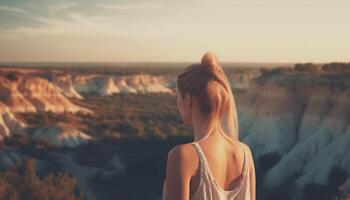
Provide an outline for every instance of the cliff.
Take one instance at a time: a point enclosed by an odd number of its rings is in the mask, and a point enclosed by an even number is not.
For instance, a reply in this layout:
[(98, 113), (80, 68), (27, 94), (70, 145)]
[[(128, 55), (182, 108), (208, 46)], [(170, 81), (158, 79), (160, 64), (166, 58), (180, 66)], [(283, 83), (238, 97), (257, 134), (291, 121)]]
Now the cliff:
[(303, 188), (311, 184), (325, 185), (329, 184), (331, 171), (338, 168), (350, 174), (350, 79), (343, 75), (335, 76), (307, 75), (309, 76), (277, 75), (268, 77), (260, 77), (252, 81), (251, 88), (244, 93), (236, 95), (240, 124), (240, 138), (250, 146), (253, 152), (257, 167), (261, 166), (261, 158), (271, 155), (277, 155), (277, 158), (264, 175), (263, 182), (265, 187), (273, 188), (292, 180), (296, 187)]

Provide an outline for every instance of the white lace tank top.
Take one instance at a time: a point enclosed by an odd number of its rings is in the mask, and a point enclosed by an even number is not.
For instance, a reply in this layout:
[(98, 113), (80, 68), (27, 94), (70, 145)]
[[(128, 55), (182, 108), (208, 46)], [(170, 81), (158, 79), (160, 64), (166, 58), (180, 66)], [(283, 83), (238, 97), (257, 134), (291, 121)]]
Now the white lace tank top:
[[(244, 151), (244, 162), (241, 174), (236, 178), (235, 183), (235, 187), (231, 190), (224, 190), (216, 181), (212, 174), (207, 161), (203, 152), (200, 146), (197, 142), (192, 142), (197, 152), (198, 156), (200, 160), (200, 181), (198, 186), (195, 192), (191, 198), (191, 200), (251, 200), (250, 194), (249, 169), (247, 158), (246, 151), (244, 147), (242, 147)], [(164, 196), (166, 188), (164, 181), (163, 190), (163, 194), (162, 199), (164, 200)]]

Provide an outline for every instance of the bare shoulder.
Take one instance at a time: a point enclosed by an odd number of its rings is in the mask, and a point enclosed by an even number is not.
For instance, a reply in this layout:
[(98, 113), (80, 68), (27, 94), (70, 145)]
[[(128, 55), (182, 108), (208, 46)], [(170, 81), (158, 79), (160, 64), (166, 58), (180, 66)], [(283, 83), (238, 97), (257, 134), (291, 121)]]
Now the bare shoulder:
[(170, 150), (168, 154), (168, 161), (183, 162), (192, 162), (194, 159), (195, 150), (192, 144), (188, 143), (187, 144), (183, 144), (177, 145)]
[(166, 174), (165, 183), (166, 186), (165, 199), (187, 199), (189, 191), (189, 185), (194, 173), (195, 162), (193, 158), (193, 154), (195, 150), (191, 144), (180, 144), (182, 145), (177, 145), (170, 150), (168, 154)]
[(183, 144), (177, 145), (170, 150), (168, 154), (167, 164), (167, 168), (169, 173), (176, 171), (179, 173), (184, 174), (188, 176), (190, 176), (194, 175), (198, 166), (199, 158), (195, 155), (196, 151), (192, 144), (188, 143), (187, 144)]

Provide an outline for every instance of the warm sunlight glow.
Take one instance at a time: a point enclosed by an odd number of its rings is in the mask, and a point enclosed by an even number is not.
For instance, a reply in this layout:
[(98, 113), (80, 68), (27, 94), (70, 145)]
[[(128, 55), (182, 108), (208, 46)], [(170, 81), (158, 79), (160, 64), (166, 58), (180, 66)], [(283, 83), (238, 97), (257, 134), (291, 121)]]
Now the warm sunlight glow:
[(350, 1), (346, 0), (329, 1), (325, 0), (267, 0), (263, 1), (253, 0), (226, 0), (216, 1), (202, 0), (189, 1), (181, 0), (173, 1), (153, 0), (147, 1), (143, 0), (63, 1), (58, 2), (37, 0), (23, 1), (4, 0), (0, 2), (0, 62), (11, 61), (111, 61), (123, 62), (162, 61), (195, 61), (206, 51), (213, 51), (220, 55), (221, 60), (227, 62), (316, 62), (349, 61), (350, 43)]

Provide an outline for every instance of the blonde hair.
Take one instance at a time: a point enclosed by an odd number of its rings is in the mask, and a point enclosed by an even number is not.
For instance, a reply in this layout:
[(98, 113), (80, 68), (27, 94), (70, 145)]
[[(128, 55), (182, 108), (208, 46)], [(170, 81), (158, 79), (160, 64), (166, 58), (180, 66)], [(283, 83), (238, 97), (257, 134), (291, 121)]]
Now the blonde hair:
[(208, 51), (201, 59), (201, 63), (191, 65), (184, 69), (177, 77), (177, 86), (182, 98), (186, 93), (194, 97), (195, 97), (198, 103), (200, 112), (205, 115), (215, 116), (219, 118), (220, 126), (224, 131), (226, 135), (234, 140), (238, 140), (238, 120), (236, 106), (230, 83), (215, 54)]

